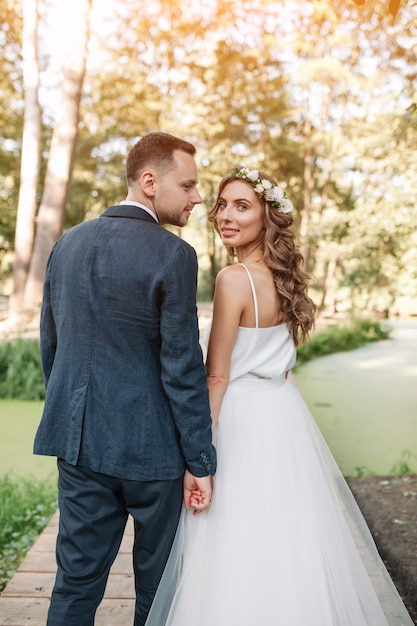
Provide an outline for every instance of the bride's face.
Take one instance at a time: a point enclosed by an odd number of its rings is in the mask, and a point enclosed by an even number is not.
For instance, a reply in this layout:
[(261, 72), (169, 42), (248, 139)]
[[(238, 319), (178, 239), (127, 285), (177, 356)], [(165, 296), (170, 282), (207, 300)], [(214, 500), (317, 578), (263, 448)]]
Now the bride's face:
[(220, 235), (224, 244), (229, 247), (240, 249), (250, 247), (260, 242), (264, 228), (264, 209), (261, 201), (255, 192), (251, 184), (240, 180), (233, 180), (225, 186), (218, 198), (216, 220)]

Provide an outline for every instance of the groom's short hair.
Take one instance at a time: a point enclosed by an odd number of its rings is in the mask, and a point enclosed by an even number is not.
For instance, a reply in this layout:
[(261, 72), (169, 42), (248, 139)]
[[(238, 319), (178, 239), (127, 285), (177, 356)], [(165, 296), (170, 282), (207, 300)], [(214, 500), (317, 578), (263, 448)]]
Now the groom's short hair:
[(126, 162), (126, 177), (128, 184), (137, 180), (144, 169), (148, 167), (153, 167), (158, 171), (165, 170), (167, 171), (175, 167), (174, 151), (180, 150), (194, 156), (196, 152), (195, 146), (187, 141), (168, 133), (160, 132), (152, 132), (142, 137), (129, 151)]

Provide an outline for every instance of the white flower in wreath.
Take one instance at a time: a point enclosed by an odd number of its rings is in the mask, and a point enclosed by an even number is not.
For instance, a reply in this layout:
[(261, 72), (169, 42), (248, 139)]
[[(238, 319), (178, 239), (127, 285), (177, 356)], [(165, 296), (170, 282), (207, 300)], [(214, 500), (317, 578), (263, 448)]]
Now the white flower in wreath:
[(264, 190), (269, 190), (273, 187), (272, 183), (268, 180), (266, 179), (262, 179), (261, 181), (262, 187), (263, 185)]
[(275, 186), (265, 191), (265, 199), (270, 202), (279, 202), (284, 198), (284, 194), (282, 190), (279, 186)]
[(293, 206), (292, 202), (288, 199), (286, 198), (282, 198), (284, 199), (280, 200), (280, 208), (281, 212), (285, 214), (289, 213), (293, 210)]
[(235, 168), (230, 171), (230, 175), (247, 181), (252, 185), (256, 194), (261, 198), (265, 198), (266, 201), (271, 203), (272, 206), (278, 208), (278, 210), (284, 214), (290, 213), (293, 209), (292, 202), (286, 198), (285, 192), (277, 185), (274, 186), (268, 179), (259, 179), (259, 170), (250, 170), (246, 167), (239, 168), (241, 169)]
[(259, 177), (258, 170), (252, 170), (247, 172), (246, 177), (250, 180), (254, 182), (257, 181), (258, 177)]

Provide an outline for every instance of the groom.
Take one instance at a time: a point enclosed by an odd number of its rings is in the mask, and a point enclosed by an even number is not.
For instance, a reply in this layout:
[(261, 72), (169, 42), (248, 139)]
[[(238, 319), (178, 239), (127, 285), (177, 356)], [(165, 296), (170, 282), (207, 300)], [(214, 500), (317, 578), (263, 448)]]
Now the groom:
[(182, 499), (198, 513), (210, 504), (216, 457), (211, 438), (211, 422), (205, 373), (200, 346), (196, 305), (197, 260), (194, 248), (164, 228), (165, 223), (185, 227), (194, 205), (202, 201), (197, 189), (197, 171), (194, 145), (166, 133), (149, 133), (133, 146), (126, 161), (127, 200), (106, 210), (100, 217), (83, 223), (66, 232), (55, 245), (48, 260), (41, 315), (41, 357), (46, 387), (45, 407), (35, 440), (34, 453), (58, 457), (60, 522), (56, 550), (58, 568), (48, 615), (48, 626), (93, 626), (95, 612), (103, 597), (109, 571), (119, 548), (129, 513), (134, 517), (135, 537), (133, 555), (136, 595), (135, 626), (143, 626), (169, 553), (178, 522)]

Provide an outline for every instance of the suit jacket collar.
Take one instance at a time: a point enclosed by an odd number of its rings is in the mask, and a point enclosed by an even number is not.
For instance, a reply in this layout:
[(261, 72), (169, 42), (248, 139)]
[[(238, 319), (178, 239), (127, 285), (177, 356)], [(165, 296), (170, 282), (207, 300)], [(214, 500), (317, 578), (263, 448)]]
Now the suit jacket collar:
[(122, 204), (124, 205), (117, 205), (109, 207), (106, 211), (101, 214), (100, 217), (123, 217), (139, 219), (157, 224), (155, 220), (148, 212), (141, 208), (133, 205)]

